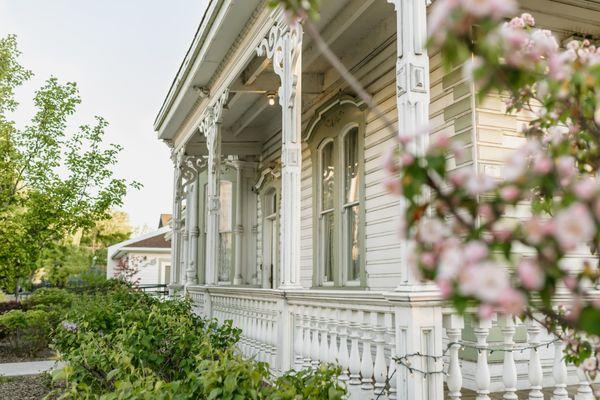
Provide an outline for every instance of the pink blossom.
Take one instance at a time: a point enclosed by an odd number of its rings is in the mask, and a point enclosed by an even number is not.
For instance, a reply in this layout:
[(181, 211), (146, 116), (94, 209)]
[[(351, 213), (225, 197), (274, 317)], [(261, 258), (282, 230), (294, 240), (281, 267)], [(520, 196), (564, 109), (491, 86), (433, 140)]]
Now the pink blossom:
[(481, 304), (478, 308), (478, 314), (479, 318), (483, 320), (487, 320), (491, 319), (495, 311), (493, 306), (489, 304)]
[(562, 156), (556, 159), (556, 168), (559, 176), (561, 180), (561, 184), (564, 186), (568, 185), (569, 183), (576, 174), (575, 165), (575, 159), (570, 156)]
[(540, 155), (534, 158), (533, 166), (533, 170), (535, 173), (544, 175), (550, 172), (552, 168), (552, 161), (548, 156), (544, 155)]
[(423, 252), (421, 256), (421, 262), (426, 268), (431, 269), (435, 266), (435, 255), (431, 252)]
[(470, 194), (474, 196), (482, 194), (490, 191), (495, 188), (496, 184), (493, 178), (483, 173), (473, 175), (467, 180), (465, 184), (465, 188)]
[(450, 281), (446, 280), (437, 280), (437, 284), (441, 294), (443, 298), (447, 299), (448, 298), (452, 296), (453, 292), (453, 287)]
[(526, 289), (533, 290), (538, 290), (542, 289), (545, 279), (544, 275), (542, 270), (538, 264), (532, 260), (528, 259), (522, 259), (518, 265), (517, 268), (518, 275), (523, 285)]
[(443, 240), (447, 234), (447, 229), (445, 225), (438, 219), (434, 218), (429, 218), (425, 217), (419, 221), (418, 230), (418, 236), (422, 242), (429, 244), (435, 244)]
[(490, 204), (486, 203), (481, 203), (478, 208), (478, 215), (479, 215), (483, 218), (488, 220), (494, 217), (494, 213), (492, 208)]
[(525, 23), (524, 19), (521, 17), (513, 17), (508, 23), (511, 28), (515, 28), (520, 29), (524, 28), (526, 24)]
[(531, 35), (532, 45), (536, 50), (542, 52), (542, 55), (548, 56), (557, 52), (559, 48), (558, 43), (555, 38), (549, 30), (535, 29)]
[(443, 35), (450, 20), (450, 14), (455, 11), (458, 5), (459, 5), (458, 0), (439, 0), (434, 2), (428, 23), (428, 32), (430, 36), (434, 36), (439, 40), (443, 40)]
[(543, 221), (539, 216), (535, 216), (523, 222), (524, 232), (528, 241), (535, 245), (539, 244), (543, 239), (546, 235), (553, 233), (552, 228), (553, 228), (551, 222)]
[(414, 161), (415, 159), (413, 155), (407, 152), (404, 152), (401, 156), (400, 158), (401, 164), (404, 167), (410, 166)]
[(591, 356), (593, 357), (588, 358), (582, 362), (581, 367), (584, 371), (588, 372), (595, 371), (598, 365), (598, 364), (597, 360), (595, 356)]
[(462, 293), (473, 296), (484, 302), (494, 303), (497, 302), (502, 292), (506, 290), (509, 286), (509, 278), (506, 266), (497, 262), (491, 261), (485, 261), (479, 264), (468, 266), (461, 271), (459, 282), (459, 286)]
[(445, 247), (442, 251), (440, 256), (437, 277), (443, 280), (450, 280), (455, 279), (458, 274), (460, 269), (464, 263), (464, 254), (456, 240), (448, 240)]
[(594, 236), (596, 232), (596, 227), (591, 215), (586, 207), (580, 203), (575, 203), (567, 208), (560, 211), (554, 219), (555, 225), (555, 230), (554, 235), (563, 250), (568, 251), (573, 250), (579, 244), (590, 241)]
[(402, 194), (402, 187), (401, 183), (399, 179), (393, 176), (386, 176), (385, 178), (384, 176), (383, 184), (387, 191), (393, 194), (400, 195)]
[(501, 189), (500, 191), (500, 195), (503, 200), (507, 202), (512, 202), (518, 199), (520, 193), (519, 189), (515, 186), (513, 185), (509, 185), (511, 186), (506, 186)]
[(473, 240), (475, 241), (470, 241), (466, 244), (464, 248), (464, 252), (465, 260), (469, 263), (475, 263), (480, 261), (487, 257), (488, 253), (488, 249), (485, 243), (477, 240)]
[(498, 302), (499, 306), (501, 307), (503, 312), (514, 315), (519, 315), (523, 312), (526, 303), (526, 299), (523, 293), (512, 288), (507, 288), (509, 289), (503, 291), (499, 297)]
[(598, 190), (598, 183), (596, 179), (590, 177), (585, 179), (581, 180), (575, 184), (574, 188), (574, 192), (580, 200), (589, 200), (593, 198), (597, 194)]
[(531, 27), (535, 26), (535, 20), (533, 16), (531, 14), (527, 13), (523, 13), (521, 16), (521, 18), (524, 22), (526, 25)]
[(452, 184), (456, 187), (461, 187), (470, 179), (473, 174), (472, 170), (469, 168), (460, 168), (462, 169), (455, 170), (449, 173), (449, 179)]

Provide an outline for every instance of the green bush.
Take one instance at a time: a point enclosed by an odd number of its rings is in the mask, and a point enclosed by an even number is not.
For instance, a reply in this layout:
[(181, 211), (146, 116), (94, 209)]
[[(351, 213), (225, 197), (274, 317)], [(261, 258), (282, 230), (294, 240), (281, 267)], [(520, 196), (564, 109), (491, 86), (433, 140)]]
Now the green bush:
[(50, 326), (48, 313), (43, 310), (29, 310), (25, 311), (19, 310), (12, 310), (4, 314), (0, 315), (0, 324), (1, 330), (5, 333), (12, 350), (18, 353), (24, 353), (31, 354), (44, 349), (48, 346), (50, 330)]
[(160, 300), (117, 284), (112, 290), (81, 295), (56, 329), (52, 345), (69, 365), (56, 376), (67, 381), (65, 398), (76, 399), (100, 398), (104, 400), (121, 399), (261, 399), (275, 400), (309, 398), (322, 399), (340, 399), (344, 390), (337, 384), (337, 370), (325, 366), (317, 370), (287, 374), (274, 381), (266, 364), (244, 359), (234, 350), (241, 333), (229, 323), (221, 324), (193, 315), (190, 302), (177, 300)]
[(74, 295), (65, 289), (55, 288), (41, 288), (32, 293), (25, 302), (29, 308), (38, 308), (42, 309), (53, 308), (60, 308), (65, 310), (70, 307), (74, 300)]

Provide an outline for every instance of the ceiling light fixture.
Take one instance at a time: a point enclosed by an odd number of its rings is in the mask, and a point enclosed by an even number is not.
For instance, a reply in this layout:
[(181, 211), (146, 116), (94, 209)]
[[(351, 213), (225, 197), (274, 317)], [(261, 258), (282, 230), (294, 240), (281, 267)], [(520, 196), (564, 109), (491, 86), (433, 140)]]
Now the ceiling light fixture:
[(274, 106), (275, 104), (275, 97), (276, 97), (275, 93), (271, 92), (267, 93), (268, 104), (271, 106)]

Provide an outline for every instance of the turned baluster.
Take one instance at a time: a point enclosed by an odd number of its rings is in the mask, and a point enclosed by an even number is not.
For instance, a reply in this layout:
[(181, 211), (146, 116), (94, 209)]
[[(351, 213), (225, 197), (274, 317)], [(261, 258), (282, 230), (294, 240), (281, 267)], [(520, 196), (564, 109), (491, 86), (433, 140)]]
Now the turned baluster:
[(319, 358), (321, 362), (329, 362), (329, 351), (328, 334), (328, 330), (327, 309), (320, 309), (319, 325), (320, 337)]
[(340, 366), (342, 370), (339, 380), (345, 388), (349, 379), (349, 358), (348, 345), (349, 323), (349, 316), (350, 312), (347, 310), (340, 311), (339, 335), (340, 339), (338, 355), (338, 361)]
[(312, 321), (311, 328), (312, 333), (311, 346), (311, 368), (316, 369), (319, 365), (320, 355), (319, 330), (320, 332), (319, 325), (319, 320), (317, 314), (319, 313), (319, 309), (320, 308), (316, 307), (312, 309), (313, 313), (311, 320)]
[(595, 398), (589, 381), (587, 376), (582, 368), (577, 368), (577, 375), (579, 379), (579, 383), (576, 394), (573, 400), (594, 400)]
[(362, 382), (361, 389), (362, 387), (364, 397), (368, 397), (366, 393), (370, 393), (373, 389), (373, 363), (371, 347), (372, 335), (372, 325), (369, 323), (370, 319), (367, 314), (363, 314), (362, 325), (362, 346), (361, 369)]
[(243, 353), (246, 357), (250, 356), (250, 342), (249, 338), (250, 332), (250, 321), (248, 309), (248, 300), (244, 298), (242, 309), (244, 315), (242, 320), (243, 338)]
[(462, 330), (464, 327), (464, 320), (462, 316), (455, 314), (444, 315), (443, 321), (449, 343), (449, 362), (447, 379), (448, 395), (450, 399), (461, 399), (462, 379), (462, 373), (459, 358), (459, 351), (461, 347)]
[(328, 352), (329, 357), (328, 362), (332, 364), (339, 364), (338, 357), (338, 325), (339, 325), (338, 321), (339, 317), (338, 314), (338, 310), (334, 309), (329, 309), (329, 324), (330, 344)]
[[(538, 348), (530, 348), (529, 355), (529, 374), (528, 372), (530, 386), (529, 399), (543, 399), (542, 387), (543, 381), (543, 373)], [(540, 325), (535, 320), (528, 320), (527, 324), (528, 340), (528, 344), (531, 346), (536, 346), (540, 343), (539, 336), (541, 329)]]
[(250, 311), (249, 315), (251, 319), (250, 340), (250, 356), (256, 356), (258, 348), (257, 342), (258, 334), (258, 320), (254, 302), (250, 300)]
[[(275, 310), (271, 315), (271, 327), (270, 340), (271, 360), (271, 364), (272, 368), (278, 369), (281, 367), (278, 363), (277, 356), (277, 313)], [(275, 309), (276, 304), (273, 304), (273, 309)]]
[(476, 391), (477, 395), (476, 400), (489, 400), (490, 386), (491, 384), (487, 353), (488, 353), (488, 345), (487, 340), (491, 326), (491, 320), (479, 320), (475, 326), (474, 331), (477, 341), (478, 354), (475, 378), (477, 390)]
[(359, 337), (360, 324), (357, 319), (362, 316), (362, 312), (358, 312), (352, 311), (352, 314), (350, 322), (350, 338), (351, 342), (349, 364), (349, 389), (354, 385), (360, 385), (361, 383), (360, 377), (361, 367), (361, 361), (359, 353)]
[(263, 314), (260, 305), (260, 301), (256, 301), (255, 303), (257, 311), (256, 314), (257, 325), (256, 346), (256, 356), (257, 360), (261, 361), (265, 361), (264, 344), (264, 333), (265, 331)]
[(386, 329), (385, 333), (387, 340), (389, 344), (390, 360), (387, 373), (387, 378), (389, 387), (388, 392), (388, 396), (389, 400), (396, 400), (397, 386), (397, 381), (396, 362), (394, 358), (397, 354), (396, 353), (396, 349), (395, 342), (396, 344), (395, 328), (393, 318), (393, 314), (389, 313), (385, 313), (385, 327)]
[(294, 347), (295, 361), (295, 366), (296, 370), (301, 370), (303, 362), (303, 351), (304, 329), (304, 319), (302, 313), (302, 307), (298, 305), (297, 312), (295, 315), (296, 328), (295, 333)]
[(504, 360), (503, 361), (503, 376), (504, 392), (503, 399), (512, 400), (518, 399), (516, 394), (517, 388), (517, 374), (513, 351), (515, 346), (514, 337), (516, 330), (513, 316), (509, 315), (504, 315), (500, 317), (499, 323), (503, 337)]
[(375, 382), (373, 399), (386, 399), (385, 395), (387, 372), (387, 368), (385, 356), (385, 328), (377, 313), (371, 313), (371, 325), (373, 326), (375, 347), (376, 353), (373, 372), (374, 380)]
[(304, 368), (309, 368), (311, 365), (312, 346), (311, 323), (311, 312), (309, 307), (305, 307), (305, 315), (304, 322), (305, 320), (304, 337)]
[[(564, 344), (562, 340), (557, 340), (554, 344), (554, 352), (553, 375), (555, 386), (553, 393), (552, 400), (569, 400), (568, 393), (566, 389), (567, 385), (567, 380), (568, 374), (566, 365), (564, 359)], [(557, 339), (561, 336), (562, 329), (559, 325), (556, 329)]]

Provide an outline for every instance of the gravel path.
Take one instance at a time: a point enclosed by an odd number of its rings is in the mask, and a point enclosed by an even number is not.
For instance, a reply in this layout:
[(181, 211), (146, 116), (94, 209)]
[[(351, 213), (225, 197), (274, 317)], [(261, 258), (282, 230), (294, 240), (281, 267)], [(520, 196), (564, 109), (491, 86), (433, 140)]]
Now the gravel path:
[(10, 378), (0, 377), (0, 400), (42, 400), (46, 395), (52, 391), (50, 384), (50, 377), (46, 375), (39, 375), (35, 376), (12, 377)]

